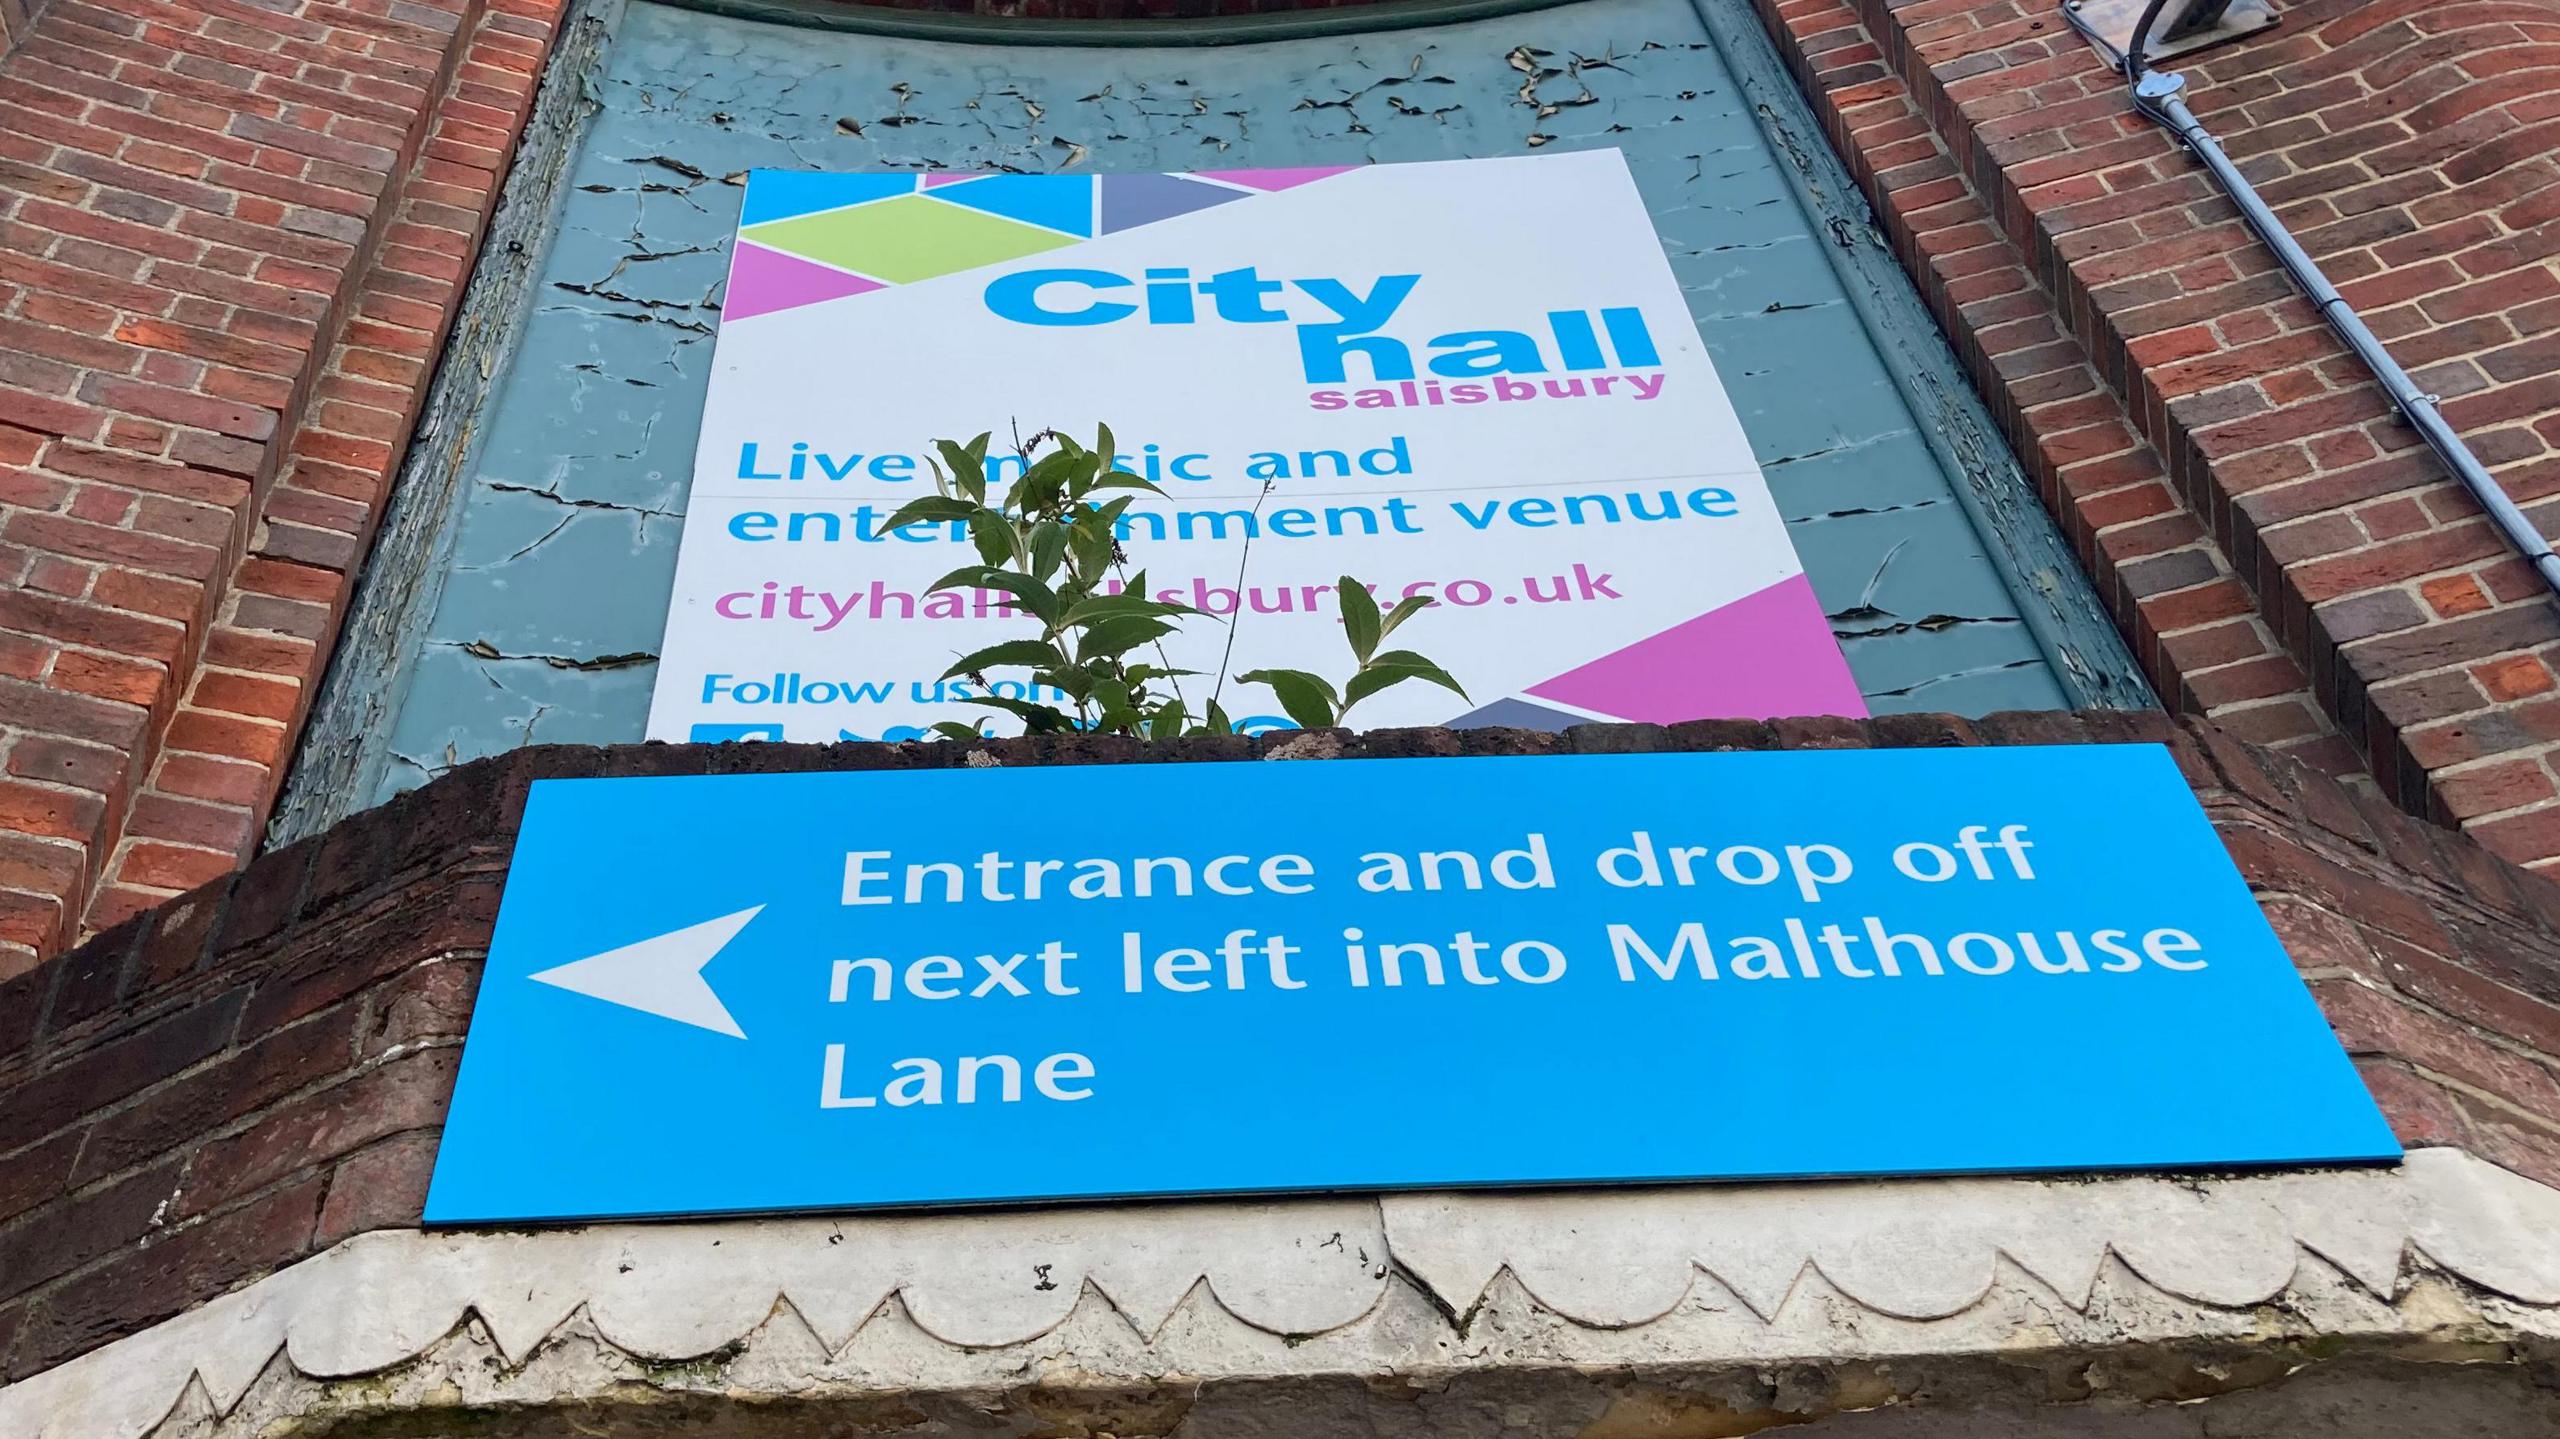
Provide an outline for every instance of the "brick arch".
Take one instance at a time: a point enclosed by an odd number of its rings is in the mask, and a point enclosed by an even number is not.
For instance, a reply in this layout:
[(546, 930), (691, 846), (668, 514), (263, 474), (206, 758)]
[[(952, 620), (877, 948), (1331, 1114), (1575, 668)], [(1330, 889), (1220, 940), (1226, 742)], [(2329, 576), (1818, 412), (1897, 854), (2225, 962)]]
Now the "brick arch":
[[(1000, 765), (1260, 762), (1289, 737), (1139, 741), (1064, 735), (948, 745), (534, 747), (474, 762), (101, 935), (56, 962), (0, 983), (0, 1335), (0, 1384), (36, 1374), (366, 1231), (416, 1227), (528, 787), (543, 778), (955, 767), (993, 757)], [(1559, 754), (2141, 742), (2166, 745), (2403, 1143), (2458, 1148), (2550, 1186), (2560, 1178), (2560, 887), (2203, 721), (2105, 712), (1790, 720), (1582, 726), (1566, 734), (1409, 728), (1348, 737), (1306, 764), (1502, 753), (1524, 763)]]

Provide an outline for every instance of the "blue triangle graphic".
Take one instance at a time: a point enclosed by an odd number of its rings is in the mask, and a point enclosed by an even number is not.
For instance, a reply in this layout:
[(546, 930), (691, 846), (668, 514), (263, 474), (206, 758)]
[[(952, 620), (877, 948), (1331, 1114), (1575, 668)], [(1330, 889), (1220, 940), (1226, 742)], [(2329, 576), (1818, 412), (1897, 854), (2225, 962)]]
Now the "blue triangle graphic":
[(750, 171), (740, 221), (742, 227), (909, 193), (916, 189), (916, 175), (887, 173), (839, 173), (758, 169)]
[(1102, 176), (1102, 227), (1106, 235), (1209, 207), (1249, 197), (1246, 192), (1197, 182), (1173, 175), (1146, 173)]
[(1526, 702), (1516, 698), (1503, 698), (1445, 722), (1444, 727), (1454, 729), (1485, 727), (1500, 727), (1559, 732), (1572, 726), (1591, 722), (1588, 717)]
[(939, 186), (924, 192), (935, 200), (983, 211), (1083, 237), (1093, 236), (1091, 175), (999, 175), (962, 184)]

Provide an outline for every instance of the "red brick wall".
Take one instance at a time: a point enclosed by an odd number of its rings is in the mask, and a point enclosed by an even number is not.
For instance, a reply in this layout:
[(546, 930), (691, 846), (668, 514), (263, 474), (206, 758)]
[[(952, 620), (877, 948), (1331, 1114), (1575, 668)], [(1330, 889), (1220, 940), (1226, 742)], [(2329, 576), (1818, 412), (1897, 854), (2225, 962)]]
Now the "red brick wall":
[[(0, 975), (241, 862), (253, 849), (557, 22), (558, 0), (87, 0), (0, 0)], [(2399, 804), (2469, 826), (2498, 851), (2531, 864), (2560, 857), (2560, 685), (2549, 665), (2560, 623), (2529, 581), (2167, 138), (2135, 117), (2102, 67), (2038, 0), (1758, 0), (1902, 252), (2170, 702), (2336, 774), (2370, 769)], [(2530, 502), (2560, 484), (2559, 164), (2553, 160), (2560, 0), (2448, 4), (2306, 0), (2279, 31), (2196, 66), (2198, 105), (2517, 491)], [(928, 8), (1112, 18), (1311, 6), (1306, 0), (934, 0)]]
[(560, 0), (57, 0), (30, 26), (23, 0), (0, 0), (0, 771), (0, 975), (75, 937), (231, 869), (249, 852), (454, 304), (547, 48)]
[(37, 5), (27, 0), (0, 0), (0, 55), (4, 55), (31, 29)]
[[(2497, 852), (2536, 866), (2560, 860), (2560, 685), (2552, 671), (2560, 618), (2530, 571), (2395, 416), (2376, 387), (2167, 133), (2133, 115), (2119, 80), (2043, 0), (1755, 0), (1935, 308), (2168, 696), (2268, 743), (2304, 742), (2324, 765), (2343, 758), (2317, 731), (2335, 722), (2389, 795), (2413, 810), (2460, 823)], [(2560, 470), (2560, 7), (2553, 1), (2299, 0), (2275, 32), (2183, 65), (2195, 110), (2515, 496), (2551, 530)]]
[[(954, 766), (965, 752), (952, 745), (777, 746), (539, 748), (471, 765), (325, 834), (273, 853), (0, 988), (0, 1383), (52, 1366), (367, 1229), (415, 1226), (526, 786), (537, 776)], [(2241, 869), (2406, 1143), (2454, 1145), (2552, 1184), (2560, 1172), (2560, 887), (2500, 862), (2472, 843), (2201, 722), (2147, 716), (2026, 714), (1968, 723), (1948, 716), (1585, 728), (1561, 737), (1512, 731), (1388, 731), (1345, 742), (1356, 756), (2133, 741), (2170, 743)], [(986, 746), (1011, 764), (1252, 759), (1254, 740), (1186, 741), (1164, 746), (1074, 739)]]

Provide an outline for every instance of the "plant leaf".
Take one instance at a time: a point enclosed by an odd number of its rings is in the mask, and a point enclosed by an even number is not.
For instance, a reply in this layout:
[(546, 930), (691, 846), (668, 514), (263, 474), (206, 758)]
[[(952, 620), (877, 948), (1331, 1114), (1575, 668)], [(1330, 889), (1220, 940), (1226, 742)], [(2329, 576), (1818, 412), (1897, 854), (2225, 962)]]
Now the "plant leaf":
[(986, 575), (1007, 573), (981, 565), (965, 565), (949, 572), (933, 582), (927, 591), (932, 592), (961, 588), (987, 588)]
[(1045, 583), (1055, 575), (1063, 562), (1070, 528), (1059, 521), (1043, 521), (1032, 529), (1029, 568), (1033, 578)]
[(1132, 709), (1129, 685), (1119, 679), (1106, 676), (1095, 679), (1092, 696), (1103, 709), (1103, 723), (1111, 727), (1114, 715), (1130, 713)]
[(1077, 644), (1077, 659), (1081, 662), (1117, 657), (1172, 632), (1173, 627), (1160, 620), (1134, 615), (1108, 617), (1083, 625)]
[(1099, 580), (1110, 567), (1113, 556), (1113, 537), (1107, 529), (1093, 530), (1077, 527), (1069, 550), (1072, 568), (1080, 579), (1090, 582)]
[(1363, 700), (1403, 680), (1414, 677), (1411, 671), (1396, 668), (1372, 666), (1355, 673), (1343, 687), (1344, 707), (1346, 711)]
[(964, 566), (945, 575), (930, 588), (934, 591), (952, 589), (995, 590), (1012, 596), (1022, 609), (1041, 620), (1044, 626), (1053, 628), (1063, 607), (1057, 596), (1046, 586), (1028, 576), (1012, 570), (985, 566)]
[[(1016, 514), (1027, 515), (1045, 512), (1055, 501), (1076, 461), (1077, 452), (1070, 448), (1063, 448), (1034, 463), (1015, 484), (1005, 501), (1005, 509)], [(1069, 447), (1072, 441), (1063, 441)]]
[(931, 726), (932, 731), (946, 739), (964, 743), (974, 742), (985, 737), (981, 730), (975, 726), (955, 721), (938, 721)]
[(897, 529), (911, 523), (972, 520), (983, 508), (964, 500), (936, 495), (919, 497), (896, 510), (880, 525), (883, 532)]
[[(942, 680), (977, 673), (999, 666), (1055, 667), (1065, 663), (1065, 656), (1053, 645), (1045, 641), (1032, 639), (1018, 639), (1001, 642), (963, 656), (942, 674)], [(979, 697), (988, 703), (997, 703), (993, 696)]]
[(1335, 718), (1335, 700), (1330, 686), (1313, 674), (1294, 670), (1262, 669), (1237, 675), (1238, 682), (1266, 684), (1276, 693), (1286, 713), (1302, 728), (1315, 729), (1331, 726)]
[(1014, 532), (1002, 517), (981, 506), (973, 510), (967, 517), (971, 537), (982, 559), (989, 566), (1003, 566), (1014, 558), (1016, 551)]
[(1053, 706), (993, 696), (979, 696), (975, 702), (991, 705), (1024, 718), (1027, 732), (1037, 734), (1066, 732), (1076, 728), (1073, 719)]
[(1382, 634), (1380, 613), (1373, 597), (1365, 586), (1350, 575), (1340, 577), (1337, 586), (1338, 607), (1348, 640), (1357, 660), (1364, 664), (1370, 659)]
[(955, 480), (961, 491), (983, 505), (988, 481), (986, 458), (992, 435), (983, 431), (964, 448), (969, 461), (966, 480)]
[(936, 441), (936, 448), (944, 465), (948, 466), (952, 484), (960, 494), (978, 502), (983, 502), (985, 479), (982, 450), (979, 458), (973, 459), (969, 450), (949, 440)]
[(1450, 690), (1462, 698), (1468, 698), (1463, 688), (1438, 665), (1411, 651), (1392, 651), (1377, 657), (1355, 674), (1344, 688), (1344, 710), (1366, 697), (1407, 679), (1423, 679)]
[(1035, 671), (1032, 680), (1035, 685), (1058, 689), (1082, 703), (1091, 693), (1094, 676), (1087, 669), (1070, 666), (1062, 669), (1047, 669)]
[(1393, 605), (1384, 618), (1380, 632), (1382, 637), (1391, 633), (1409, 617), (1438, 602), (1434, 598), (1427, 596), (1407, 596)]
[(1118, 594), (1096, 595), (1078, 602), (1067, 611), (1062, 622), (1070, 626), (1116, 616), (1131, 615), (1150, 618), (1194, 614), (1200, 612), (1187, 605), (1148, 598), (1135, 591), (1124, 591)]
[(1089, 489), (1096, 491), (1115, 489), (1138, 489), (1162, 496), (1166, 493), (1161, 487), (1143, 477), (1124, 470), (1115, 470), (1097, 479)]

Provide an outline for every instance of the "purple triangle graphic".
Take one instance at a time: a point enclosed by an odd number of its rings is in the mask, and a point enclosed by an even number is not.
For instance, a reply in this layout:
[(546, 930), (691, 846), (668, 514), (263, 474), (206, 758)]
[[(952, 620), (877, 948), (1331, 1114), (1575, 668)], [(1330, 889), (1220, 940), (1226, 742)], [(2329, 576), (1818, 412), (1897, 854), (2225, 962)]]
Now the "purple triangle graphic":
[(1712, 718), (1765, 718), (1822, 714), (1862, 717), (1869, 713), (1807, 577), (1798, 575), (1526, 689), (1527, 694), (1622, 719), (1656, 723)]
[(723, 321), (736, 320), (884, 288), (882, 283), (814, 263), (742, 240), (735, 245), (722, 313)]
[(1304, 167), (1197, 172), (1203, 177), (1265, 191), (1280, 191), (1293, 188), (1357, 168), (1357, 166)]
[(1243, 193), (1171, 175), (1153, 174), (1131, 174), (1101, 176), (1101, 232), (1109, 234), (1248, 197)]

